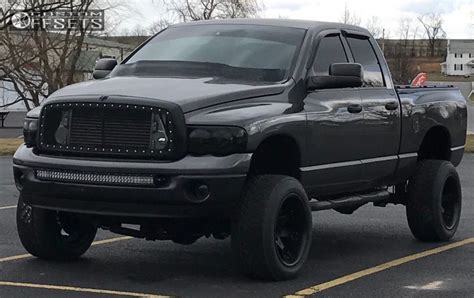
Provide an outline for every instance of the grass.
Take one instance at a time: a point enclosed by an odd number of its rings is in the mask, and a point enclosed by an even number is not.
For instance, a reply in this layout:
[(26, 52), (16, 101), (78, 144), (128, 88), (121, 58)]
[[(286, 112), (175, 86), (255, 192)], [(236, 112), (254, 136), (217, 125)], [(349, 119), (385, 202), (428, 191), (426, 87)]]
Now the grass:
[[(0, 155), (13, 155), (17, 148), (23, 143), (23, 139), (21, 138), (8, 138), (4, 139), (0, 139)], [(466, 142), (465, 151), (467, 153), (474, 153), (474, 135), (468, 135), (467, 138)]]
[(0, 155), (13, 155), (18, 147), (23, 143), (23, 138), (6, 138), (4, 139), (0, 139)]
[(467, 137), (465, 151), (467, 153), (474, 153), (474, 135), (468, 135)]
[(474, 81), (474, 77), (472, 76), (465, 78), (467, 77), (461, 76), (446, 76), (439, 73), (428, 73), (428, 77), (429, 81), (433, 81), (450, 82), (470, 82)]

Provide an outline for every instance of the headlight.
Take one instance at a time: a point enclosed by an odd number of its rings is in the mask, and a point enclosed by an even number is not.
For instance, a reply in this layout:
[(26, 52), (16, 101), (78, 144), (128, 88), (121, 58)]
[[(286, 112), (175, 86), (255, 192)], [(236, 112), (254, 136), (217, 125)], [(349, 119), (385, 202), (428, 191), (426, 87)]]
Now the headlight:
[(189, 140), (188, 145), (188, 151), (190, 154), (201, 155), (210, 154), (220, 156), (228, 155), (245, 151), (247, 143), (247, 134), (245, 130), (239, 127), (223, 126), (218, 127), (216, 126), (193, 126), (188, 128), (188, 136)]
[(28, 147), (32, 147), (36, 145), (36, 140), (38, 129), (38, 119), (26, 118), (24, 122), (23, 129), (23, 133), (25, 144)]

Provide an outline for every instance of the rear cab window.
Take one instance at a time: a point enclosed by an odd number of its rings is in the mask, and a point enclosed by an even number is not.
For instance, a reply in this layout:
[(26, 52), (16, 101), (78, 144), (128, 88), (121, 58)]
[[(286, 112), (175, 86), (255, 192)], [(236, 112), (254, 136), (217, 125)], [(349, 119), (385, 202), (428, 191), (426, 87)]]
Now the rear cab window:
[(363, 36), (353, 36), (351, 35), (346, 38), (352, 53), (354, 60), (354, 62), (359, 63), (363, 66), (364, 72), (364, 87), (384, 87), (385, 85), (380, 64), (377, 58), (375, 51), (368, 38)]

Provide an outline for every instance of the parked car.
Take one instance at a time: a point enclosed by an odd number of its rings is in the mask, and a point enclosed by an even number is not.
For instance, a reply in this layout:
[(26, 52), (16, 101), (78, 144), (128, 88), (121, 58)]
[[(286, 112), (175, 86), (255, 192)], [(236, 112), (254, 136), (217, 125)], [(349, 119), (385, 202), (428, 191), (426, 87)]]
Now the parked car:
[(175, 25), (152, 37), (119, 64), (113, 59), (99, 60), (94, 73), (95, 80), (72, 85), (55, 92), (39, 107), (28, 113), (24, 128), (25, 144), (18, 149), (13, 160), (14, 177), (20, 193), (17, 218), (19, 236), (26, 250), (39, 258), (53, 260), (77, 259), (90, 247), (98, 228), (147, 240), (170, 240), (183, 244), (192, 244), (201, 237), (231, 238), (236, 263), (246, 275), (260, 279), (284, 280), (296, 277), (307, 259), (311, 244), (312, 226), (311, 211), (332, 209), (348, 215), (369, 201), (380, 207), (390, 203), (406, 205), (408, 223), (414, 236), (421, 241), (446, 241), (452, 238), (458, 227), (461, 209), (461, 187), (455, 167), (462, 159), (466, 135), (466, 102), (458, 89), (451, 87), (412, 87), (395, 86), (382, 53), (373, 37), (364, 28), (343, 24), (305, 21), (260, 19), (204, 21)]

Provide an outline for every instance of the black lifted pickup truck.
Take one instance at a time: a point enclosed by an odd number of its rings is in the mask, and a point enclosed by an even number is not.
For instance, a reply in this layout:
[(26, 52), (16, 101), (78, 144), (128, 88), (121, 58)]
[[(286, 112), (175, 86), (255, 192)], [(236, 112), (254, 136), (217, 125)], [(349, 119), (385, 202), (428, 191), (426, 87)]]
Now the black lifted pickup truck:
[(421, 241), (446, 241), (453, 237), (458, 227), (461, 209), (461, 188), (456, 168), (463, 156), (467, 122), (466, 101), (458, 90), (451, 87), (398, 87), (393, 84), (387, 64), (376, 42), (364, 28), (334, 23), (269, 19), (203, 21), (172, 26), (149, 39), (119, 64), (113, 59), (98, 60), (94, 74), (95, 79), (66, 87), (54, 93), (39, 107), (28, 113), (24, 127), (25, 142), (14, 155), (14, 177), (20, 193), (17, 215), (18, 234), (27, 251), (42, 259), (69, 260), (79, 257), (90, 247), (98, 228), (149, 240), (170, 240), (183, 244), (192, 244), (202, 236), (223, 239), (231, 235), (235, 263), (250, 277), (278, 280), (293, 278), (301, 271), (310, 250), (312, 230), (312, 211), (332, 209), (348, 215), (367, 202), (381, 207), (391, 203), (405, 205), (409, 226), (414, 236)]

